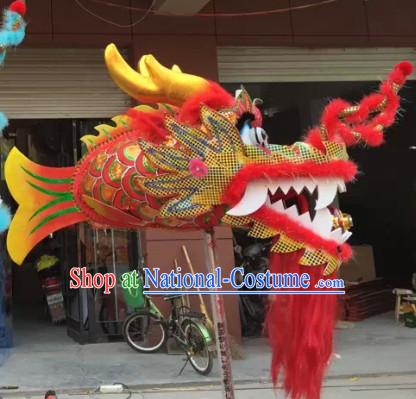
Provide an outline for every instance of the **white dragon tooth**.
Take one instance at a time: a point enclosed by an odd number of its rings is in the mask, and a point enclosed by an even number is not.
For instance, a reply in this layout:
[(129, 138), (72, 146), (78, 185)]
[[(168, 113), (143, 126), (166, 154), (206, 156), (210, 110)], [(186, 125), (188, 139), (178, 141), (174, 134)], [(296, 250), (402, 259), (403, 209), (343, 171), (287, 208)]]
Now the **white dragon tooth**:
[(286, 214), (291, 216), (295, 218), (298, 218), (299, 216), (296, 205), (292, 205), (292, 206), (286, 209), (285, 212)]
[(352, 232), (348, 231), (344, 232), (342, 236), (343, 242), (347, 241), (352, 235)]
[(292, 185), (292, 181), (288, 180), (280, 180), (279, 182), (279, 186), (283, 193), (286, 194), (287, 194), (290, 189), (291, 189)]
[(319, 179), (318, 182), (318, 197), (316, 202), (315, 209), (322, 209), (326, 207), (331, 204), (334, 199), (337, 192), (337, 181), (333, 179), (329, 180)]
[(347, 191), (346, 188), (345, 182), (341, 180), (340, 179), (337, 183), (338, 188), (338, 192), (341, 193), (343, 193)]
[(310, 194), (312, 194), (315, 190), (317, 186), (315, 182), (309, 179), (308, 179), (306, 183), (306, 186)]
[(274, 210), (284, 212), (285, 210), (282, 200), (280, 200), (278, 201), (273, 204), (272, 203), (272, 207)]
[(231, 209), (226, 213), (232, 216), (243, 216), (248, 215), (258, 210), (262, 206), (263, 206), (268, 198), (268, 185), (266, 180), (263, 179), (254, 181), (248, 183), (246, 190), (243, 196), (239, 202)]
[(268, 188), (271, 194), (275, 194), (279, 186), (279, 181), (277, 180), (273, 180), (269, 179), (268, 182)]
[(341, 228), (337, 228), (331, 232), (331, 239), (332, 239), (339, 243), (343, 243), (344, 242), (343, 237), (342, 229)]
[(333, 218), (331, 212), (326, 208), (317, 211), (315, 216), (313, 220), (313, 230), (320, 235), (326, 238), (328, 238), (330, 235), (333, 223)]
[(298, 194), (299, 194), (303, 191), (304, 187), (305, 187), (304, 182), (302, 179), (297, 179), (293, 181), (292, 186), (296, 192)]
[(296, 178), (292, 184), (293, 187), (298, 194), (300, 194), (303, 190), (305, 188), (312, 194), (316, 187), (316, 183), (312, 180), (309, 178)]

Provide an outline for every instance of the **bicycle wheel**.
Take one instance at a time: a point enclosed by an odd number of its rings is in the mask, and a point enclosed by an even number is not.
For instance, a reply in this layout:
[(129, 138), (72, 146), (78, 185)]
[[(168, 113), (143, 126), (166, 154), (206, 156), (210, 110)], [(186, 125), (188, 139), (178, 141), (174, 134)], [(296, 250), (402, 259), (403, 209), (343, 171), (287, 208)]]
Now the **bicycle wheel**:
[(138, 352), (150, 353), (158, 351), (164, 344), (166, 339), (166, 330), (161, 320), (147, 311), (139, 311), (131, 315), (124, 321), (123, 328), (123, 336), (128, 345)]
[(213, 352), (209, 349), (207, 341), (198, 325), (193, 321), (188, 319), (183, 322), (181, 327), (184, 332), (185, 338), (187, 344), (187, 348), (186, 348), (189, 359), (192, 366), (198, 373), (203, 375), (207, 375), (211, 372), (213, 365)]

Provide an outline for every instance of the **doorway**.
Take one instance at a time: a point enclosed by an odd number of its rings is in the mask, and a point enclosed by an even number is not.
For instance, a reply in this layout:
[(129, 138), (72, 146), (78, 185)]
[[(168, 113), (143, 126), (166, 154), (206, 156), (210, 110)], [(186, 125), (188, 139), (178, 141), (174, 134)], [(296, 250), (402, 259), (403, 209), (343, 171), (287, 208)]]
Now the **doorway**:
[[(105, 231), (98, 231), (85, 224), (78, 224), (59, 231), (41, 241), (30, 253), (21, 266), (14, 265), (6, 255), (5, 264), (5, 276), (6, 286), (11, 288), (5, 291), (6, 317), (10, 339), (3, 346), (20, 345), (43, 345), (52, 343), (67, 344), (107, 341), (121, 338), (121, 326), (127, 312), (119, 280), (121, 274), (137, 266), (139, 257), (138, 233), (111, 230)], [(63, 120), (13, 120), (1, 141), (2, 167), (10, 149), (15, 146), (33, 161), (42, 165), (54, 167), (72, 166), (85, 152), (79, 139), (84, 134), (93, 132), (93, 127), (102, 122), (98, 120)], [(85, 266), (90, 273), (109, 272), (115, 273), (119, 282), (109, 295), (103, 295), (101, 290), (89, 289), (69, 290), (69, 275), (70, 267)], [(2, 197), (14, 214), (17, 206), (7, 189), (2, 171)]]

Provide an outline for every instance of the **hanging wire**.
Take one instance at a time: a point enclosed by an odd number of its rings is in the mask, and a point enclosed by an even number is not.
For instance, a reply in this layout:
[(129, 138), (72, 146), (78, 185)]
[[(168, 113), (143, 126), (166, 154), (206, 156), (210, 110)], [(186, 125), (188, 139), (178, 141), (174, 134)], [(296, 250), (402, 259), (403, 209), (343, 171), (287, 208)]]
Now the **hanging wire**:
[[(339, 0), (325, 0), (318, 2), (297, 6), (267, 10), (238, 13), (201, 13), (189, 14), (170, 12), (163, 12), (155, 10), (153, 8), (155, 1), (154, 1), (149, 9), (145, 9), (137, 7), (122, 5), (105, 0), (89, 0), (90, 1), (102, 5), (134, 11), (139, 11), (160, 16), (183, 17), (235, 17), (258, 16), (268, 15), (300, 10), (316, 7), (337, 2)], [(80, 5), (80, 0), (74, 0)], [(88, 11), (90, 14), (94, 15), (89, 9)], [(95, 15), (101, 19), (105, 20), (101, 17)], [(82, 8), (87, 9), (83, 5)]]
[[(144, 15), (136, 21), (134, 23), (126, 24), (120, 24), (118, 23), (105, 18), (97, 14), (88, 8), (79, 0), (75, 0), (75, 2), (79, 7), (92, 16), (102, 21), (117, 27), (124, 28), (130, 28), (136, 26), (142, 22), (147, 18), (150, 13), (152, 13), (156, 0), (152, 0), (152, 2), (148, 9), (139, 9), (139, 11), (143, 11)], [(113, 6), (118, 6), (112, 2)], [(117, 7), (120, 8), (127, 8), (125, 7)]]

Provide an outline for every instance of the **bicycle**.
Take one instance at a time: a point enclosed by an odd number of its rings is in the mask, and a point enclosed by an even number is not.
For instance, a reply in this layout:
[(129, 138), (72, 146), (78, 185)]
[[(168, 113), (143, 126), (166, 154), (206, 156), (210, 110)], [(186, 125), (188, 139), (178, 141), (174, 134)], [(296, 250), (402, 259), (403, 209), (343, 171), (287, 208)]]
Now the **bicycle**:
[[(165, 296), (164, 300), (170, 302), (171, 306), (168, 318), (165, 318), (159, 309), (149, 297), (143, 294), (143, 290), (138, 287), (134, 300), (136, 309), (134, 313), (127, 317), (123, 325), (123, 336), (128, 345), (135, 350), (142, 353), (154, 353), (163, 348), (169, 338), (174, 338), (176, 342), (184, 351), (187, 357), (184, 365), (178, 374), (180, 375), (189, 361), (197, 373), (207, 375), (212, 371), (214, 354), (216, 347), (211, 333), (205, 323), (205, 316), (199, 312), (194, 312), (189, 308), (183, 305), (183, 295), (173, 295)], [(127, 297), (132, 294), (127, 292), (126, 301), (132, 302), (132, 298)]]

